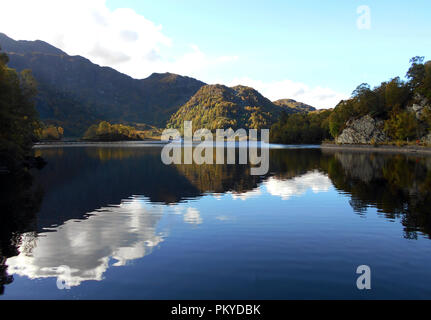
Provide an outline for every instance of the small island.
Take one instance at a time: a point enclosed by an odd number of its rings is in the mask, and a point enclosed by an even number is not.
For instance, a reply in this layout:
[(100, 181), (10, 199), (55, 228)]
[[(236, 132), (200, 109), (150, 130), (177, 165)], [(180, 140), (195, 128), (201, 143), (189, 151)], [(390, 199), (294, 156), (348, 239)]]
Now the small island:
[(83, 141), (124, 141), (143, 140), (143, 137), (133, 127), (120, 124), (111, 124), (106, 121), (102, 121), (97, 125), (93, 125), (88, 128), (83, 137)]

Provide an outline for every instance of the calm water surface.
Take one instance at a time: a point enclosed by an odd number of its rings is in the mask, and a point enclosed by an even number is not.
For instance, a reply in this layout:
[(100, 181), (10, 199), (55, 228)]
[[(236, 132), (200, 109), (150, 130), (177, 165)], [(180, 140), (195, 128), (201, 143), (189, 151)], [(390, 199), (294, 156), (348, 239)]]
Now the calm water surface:
[[(315, 148), (279, 148), (270, 150), (270, 173), (261, 177), (251, 176), (248, 165), (162, 165), (159, 147), (141, 145), (119, 146), (104, 146), (38, 148), (36, 152), (48, 161), (48, 166), (34, 174), (33, 182), (29, 177), (10, 177), (2, 180), (0, 259), (0, 299), (283, 299), (320, 299), (431, 298), (431, 157), (415, 156), (325, 151)], [(372, 269), (372, 290), (360, 292), (356, 287), (356, 267), (366, 264)], [(58, 290), (57, 283), (70, 286), (70, 290)]]

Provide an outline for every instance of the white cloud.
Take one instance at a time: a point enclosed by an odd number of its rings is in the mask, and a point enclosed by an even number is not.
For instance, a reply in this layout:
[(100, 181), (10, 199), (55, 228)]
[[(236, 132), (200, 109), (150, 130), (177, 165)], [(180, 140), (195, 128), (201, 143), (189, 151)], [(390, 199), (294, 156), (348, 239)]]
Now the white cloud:
[(232, 199), (235, 200), (239, 199), (245, 201), (248, 199), (253, 198), (255, 198), (261, 196), (262, 193), (259, 187), (255, 189), (246, 192), (240, 193), (231, 193)]
[[(9, 273), (27, 277), (31, 279), (55, 277), (64, 280), (70, 287), (79, 286), (82, 282), (92, 280), (101, 281), (105, 272), (109, 267), (109, 261), (115, 260), (114, 267), (126, 265), (130, 261), (139, 259), (149, 254), (162, 243), (166, 235), (156, 231), (158, 223), (163, 215), (164, 207), (149, 205), (147, 198), (134, 197), (134, 198), (122, 201), (121, 205), (102, 208), (89, 214), (89, 218), (85, 220), (70, 220), (50, 230), (56, 232), (45, 232), (38, 235), (34, 233), (24, 234), (19, 248), (20, 254), (7, 260)], [(66, 266), (70, 268), (71, 273), (59, 266)]]
[(278, 196), (282, 198), (282, 200), (287, 200), (294, 196), (300, 196), (304, 194), (309, 190), (313, 190), (313, 193), (328, 192), (332, 184), (329, 178), (325, 175), (316, 171), (315, 171), (287, 180), (282, 180), (272, 177), (265, 182), (264, 184), (267, 190), (267, 192), (274, 196)]
[(211, 69), (215, 69), (223, 65), (227, 65), (236, 61), (240, 58), (237, 56), (212, 56), (205, 53), (195, 44), (188, 45), (189, 51), (176, 59), (172, 61), (159, 61), (159, 69), (178, 74), (190, 76), (199, 79), (209, 82), (208, 79), (208, 74)]
[(130, 8), (108, 9), (106, 5), (106, 0), (75, 0), (71, 1), (45, 0), (38, 1), (28, 0), (16, 0), (2, 3), (3, 10), (9, 13), (0, 19), (0, 31), (17, 40), (43, 40), (61, 49), (71, 55), (81, 55), (102, 66), (108, 66), (136, 78), (145, 78), (153, 72), (171, 72), (198, 77), (204, 76), (207, 69), (214, 67), (221, 63), (229, 63), (239, 58), (234, 56), (211, 57), (203, 52), (195, 45), (190, 45), (187, 52), (177, 55), (174, 59), (169, 58), (174, 50), (173, 41), (162, 32), (162, 27), (147, 19)]
[[(151, 204), (146, 197), (134, 196), (129, 199), (124, 200), (118, 205), (113, 205), (88, 213), (89, 217), (84, 220), (68, 220), (60, 226), (51, 228), (39, 234), (32, 232), (23, 235), (19, 249), (20, 255), (7, 259), (8, 273), (27, 277), (31, 279), (48, 278), (57, 278), (64, 281), (69, 287), (78, 286), (85, 281), (101, 281), (104, 274), (110, 266), (110, 261), (115, 261), (111, 265), (115, 267), (125, 266), (130, 262), (144, 257), (150, 254), (159, 247), (168, 235), (166, 232), (157, 232), (158, 224), (164, 213), (178, 214), (183, 215), (183, 222), (198, 226), (203, 223), (199, 210), (184, 204), (167, 206)], [(60, 266), (67, 266), (70, 271)]]
[(203, 223), (203, 220), (198, 209), (189, 206), (185, 204), (177, 204), (173, 205), (170, 205), (171, 213), (174, 214), (179, 215), (183, 215), (183, 221), (190, 224), (198, 225)]
[(229, 85), (232, 86), (240, 84), (252, 87), (259, 91), (263, 95), (273, 101), (280, 99), (288, 98), (296, 100), (301, 102), (306, 103), (319, 109), (335, 107), (340, 101), (349, 97), (349, 95), (337, 92), (331, 89), (318, 86), (316, 87), (310, 87), (306, 84), (289, 80), (266, 82), (245, 77), (243, 78), (234, 79)]
[(202, 224), (203, 220), (200, 215), (200, 212), (195, 208), (189, 207), (191, 208), (187, 208), (187, 209), (183, 217), (183, 218), (186, 223), (193, 224), (197, 225)]
[[(0, 20), (0, 31), (17, 40), (43, 40), (61, 49), (71, 55), (81, 55), (102, 66), (108, 66), (136, 78), (144, 78), (155, 72), (170, 72), (190, 76), (211, 83), (211, 73), (223, 67), (228, 67), (239, 60), (238, 55), (225, 55), (215, 56), (204, 52), (195, 44), (191, 44), (184, 49), (162, 31), (162, 27), (129, 8), (119, 8), (111, 11), (106, 5), (106, 0), (39, 0), (18, 0), (10, 1), (0, 0), (0, 4), (4, 13)], [(321, 108), (333, 107), (340, 101), (348, 96), (323, 87), (310, 87), (304, 84), (289, 80), (269, 82), (258, 81), (248, 78), (238, 78), (226, 84), (230, 86), (240, 84), (254, 87), (271, 100), (290, 98)]]
[(221, 221), (226, 222), (224, 221), (229, 221), (233, 220), (233, 218), (228, 216), (216, 216), (216, 218), (214, 219)]

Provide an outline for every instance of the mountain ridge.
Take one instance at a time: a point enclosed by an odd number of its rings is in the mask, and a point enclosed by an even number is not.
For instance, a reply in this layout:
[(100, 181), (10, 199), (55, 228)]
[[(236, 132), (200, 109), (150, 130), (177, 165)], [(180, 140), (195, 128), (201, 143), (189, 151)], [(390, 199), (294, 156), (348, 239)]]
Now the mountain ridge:
[(63, 126), (67, 135), (79, 136), (94, 122), (101, 120), (130, 123), (143, 123), (159, 126), (164, 126), (170, 115), (189, 99), (205, 83), (195, 79), (169, 73), (153, 74), (144, 79), (135, 79), (119, 72), (112, 68), (100, 66), (81, 56), (71, 56), (43, 41), (16, 41), (0, 33), (0, 45), (9, 57), (9, 67), (19, 70), (31, 69), (38, 84), (39, 93), (37, 99), (37, 109), (41, 118), (45, 122)]
[[(28, 41), (30, 40), (15, 40), (9, 37), (5, 34), (0, 32), (0, 44), (5, 47), (3, 49), (4, 51), (7, 47), (9, 52), (20, 54), (26, 53), (30, 50), (35, 53), (40, 53), (56, 55), (67, 55), (65, 52), (44, 41), (40, 40)], [(22, 50), (27, 49), (24, 51)]]
[[(160, 127), (172, 124), (172, 120), (182, 107), (195, 104), (192, 100), (199, 90), (208, 85), (201, 81), (190, 77), (169, 73), (154, 73), (143, 79), (135, 79), (112, 68), (95, 64), (88, 59), (78, 55), (72, 56), (46, 42), (39, 40), (33, 41), (15, 40), (0, 32), (0, 48), (9, 55), (9, 66), (19, 71), (30, 68), (38, 84), (39, 93), (36, 100), (36, 107), (43, 122), (49, 125), (62, 126), (65, 130), (65, 136), (81, 136), (91, 125), (101, 121), (129, 124), (143, 124)], [(221, 87), (226, 97), (219, 96), (216, 89), (212, 99), (235, 104), (240, 109), (227, 111), (217, 122), (224, 125), (231, 123), (243, 124), (246, 128), (272, 124), (283, 110), (288, 113), (308, 111), (300, 108), (293, 108), (288, 105), (278, 105), (263, 96), (253, 88), (240, 85), (231, 88), (221, 85), (211, 85), (213, 89)]]

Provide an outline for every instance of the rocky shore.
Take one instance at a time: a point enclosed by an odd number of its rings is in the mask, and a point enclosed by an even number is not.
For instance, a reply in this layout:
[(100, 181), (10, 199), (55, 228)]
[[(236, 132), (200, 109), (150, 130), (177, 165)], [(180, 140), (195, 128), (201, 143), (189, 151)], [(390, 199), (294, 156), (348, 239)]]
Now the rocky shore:
[(328, 150), (341, 151), (377, 152), (399, 153), (426, 154), (431, 154), (431, 147), (415, 146), (404, 146), (400, 147), (391, 145), (378, 145), (356, 144), (339, 144), (323, 143), (321, 146), (322, 149), (326, 151)]

